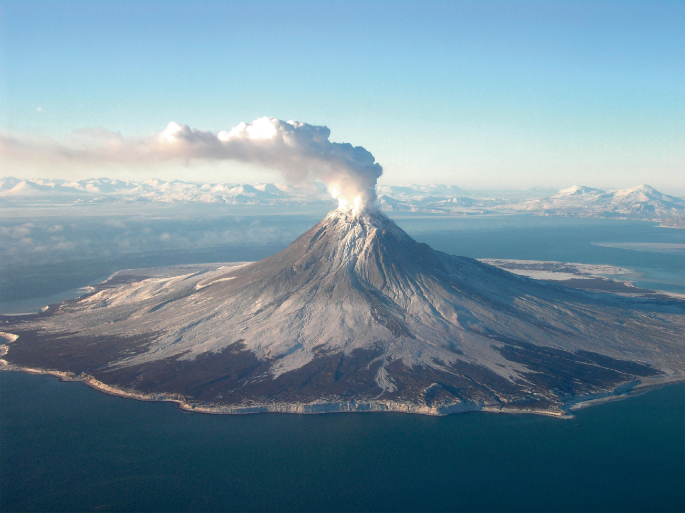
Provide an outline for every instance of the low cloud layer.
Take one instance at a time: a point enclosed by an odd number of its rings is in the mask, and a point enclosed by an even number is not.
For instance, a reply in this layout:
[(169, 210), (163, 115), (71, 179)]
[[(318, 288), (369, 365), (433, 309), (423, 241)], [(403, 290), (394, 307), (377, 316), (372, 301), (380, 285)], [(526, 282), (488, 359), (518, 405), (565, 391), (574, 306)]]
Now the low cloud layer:
[(57, 164), (82, 165), (93, 167), (115, 164), (125, 167), (153, 166), (180, 160), (190, 164), (194, 161), (216, 161), (229, 160), (260, 165), (281, 172), (288, 183), (297, 183), (313, 180), (322, 180), (332, 195), (340, 200), (341, 206), (370, 205), (376, 200), (375, 185), (383, 170), (371, 153), (362, 147), (329, 141), (330, 131), (326, 126), (317, 126), (295, 121), (286, 121), (264, 117), (249, 123), (242, 123), (228, 131), (212, 132), (198, 130), (172, 122), (164, 130), (145, 137), (127, 137), (102, 129), (85, 129), (77, 131), (67, 139), (60, 141), (43, 138), (18, 137), (0, 133), (0, 148), (9, 172), (14, 166), (28, 164), (49, 166)]

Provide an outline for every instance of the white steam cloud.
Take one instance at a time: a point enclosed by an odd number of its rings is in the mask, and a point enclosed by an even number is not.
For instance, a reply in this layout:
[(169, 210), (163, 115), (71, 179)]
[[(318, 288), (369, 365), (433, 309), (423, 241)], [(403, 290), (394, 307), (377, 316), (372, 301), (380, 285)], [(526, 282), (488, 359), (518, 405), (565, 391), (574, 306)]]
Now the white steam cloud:
[(216, 133), (198, 130), (172, 122), (163, 131), (144, 137), (127, 137), (102, 129), (88, 129), (76, 131), (68, 140), (60, 142), (43, 138), (20, 138), (0, 133), (0, 147), (4, 160), (10, 164), (31, 162), (48, 165), (55, 162), (96, 166), (106, 164), (131, 165), (151, 165), (177, 160), (189, 163), (196, 160), (213, 161), (229, 160), (257, 164), (280, 171), (287, 182), (296, 183), (311, 180), (321, 180), (334, 198), (339, 200), (341, 208), (364, 208), (372, 205), (376, 199), (375, 186), (383, 171), (371, 153), (362, 147), (344, 143), (337, 143), (329, 141), (330, 131), (326, 126), (316, 126), (300, 122), (264, 117), (249, 123), (241, 123), (230, 130)]

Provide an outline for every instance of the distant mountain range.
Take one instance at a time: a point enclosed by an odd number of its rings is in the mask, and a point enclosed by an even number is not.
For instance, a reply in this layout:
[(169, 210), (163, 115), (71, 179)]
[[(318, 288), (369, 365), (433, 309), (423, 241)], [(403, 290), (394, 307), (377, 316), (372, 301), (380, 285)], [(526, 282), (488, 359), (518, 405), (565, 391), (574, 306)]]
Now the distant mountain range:
[(154, 179), (141, 182), (103, 178), (74, 181), (51, 179), (22, 180), (12, 177), (0, 179), (0, 202), (80, 203), (135, 202), (141, 203), (160, 202), (187, 202), (241, 204), (316, 203), (334, 203), (327, 193), (324, 185), (317, 182), (294, 186), (268, 183), (258, 184), (230, 184), (224, 183), (208, 184), (185, 182), (177, 180), (169, 181)]
[[(663, 194), (647, 184), (628, 189), (608, 191), (581, 186), (575, 186), (556, 192), (545, 188), (493, 191), (467, 191), (456, 186), (440, 185), (407, 185), (403, 186), (379, 185), (377, 189), (381, 210), (458, 215), (524, 212), (540, 215), (639, 219), (657, 221), (666, 226), (685, 228), (685, 200)], [(25, 180), (10, 177), (0, 179), (0, 203), (125, 203), (181, 202), (270, 205), (283, 204), (334, 204), (323, 184), (315, 182), (295, 186), (269, 183), (255, 184), (232, 184), (224, 183), (208, 184), (177, 181), (149, 180), (141, 182), (103, 178), (74, 181), (51, 179)]]
[(532, 200), (513, 205), (507, 207), (519, 211), (528, 211), (540, 214), (586, 217), (613, 217), (658, 220), (683, 218), (685, 213), (685, 201), (679, 198), (665, 195), (647, 185), (642, 185), (634, 188), (614, 191), (606, 191), (579, 186), (575, 186), (561, 191), (549, 198)]
[(550, 195), (548, 191), (537, 189), (522, 191), (499, 191), (488, 197), (482, 193), (474, 194), (457, 188), (417, 186), (413, 187), (387, 187), (379, 186), (379, 202), (383, 210), (441, 213), (456, 215), (474, 213), (483, 213), (526, 212), (543, 215), (586, 217), (610, 217), (659, 221), (668, 226), (685, 227), (685, 200), (663, 194), (648, 185), (642, 185), (637, 187), (621, 190), (607, 191), (581, 186), (574, 186)]

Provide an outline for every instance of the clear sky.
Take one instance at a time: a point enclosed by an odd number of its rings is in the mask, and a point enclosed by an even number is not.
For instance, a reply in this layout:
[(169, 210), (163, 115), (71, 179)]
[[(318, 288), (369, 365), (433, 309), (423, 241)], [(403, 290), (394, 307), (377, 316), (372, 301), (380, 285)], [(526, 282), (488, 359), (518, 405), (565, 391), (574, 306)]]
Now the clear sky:
[[(213, 133), (265, 116), (329, 126), (332, 141), (364, 146), (384, 168), (382, 183), (442, 183), (485, 188), (586, 185), (603, 188), (627, 187), (647, 183), (667, 193), (685, 195), (685, 2), (575, 1), (428, 2), (378, 1), (245, 2), (158, 1), (0, 1), (0, 130), (18, 137), (47, 136), (58, 139), (77, 129), (101, 127), (130, 137), (163, 130), (171, 120)], [(275, 178), (225, 161), (221, 164), (148, 171), (162, 178), (258, 182)], [(0, 174), (56, 177), (53, 168), (24, 171), (5, 162)], [(87, 176), (108, 175), (93, 168)]]

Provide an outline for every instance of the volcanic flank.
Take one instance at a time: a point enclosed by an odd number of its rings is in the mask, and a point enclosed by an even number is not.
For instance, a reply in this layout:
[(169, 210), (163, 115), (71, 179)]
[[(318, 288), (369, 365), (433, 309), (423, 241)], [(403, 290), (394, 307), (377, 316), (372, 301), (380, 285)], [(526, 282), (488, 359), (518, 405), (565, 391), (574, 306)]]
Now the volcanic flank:
[(412, 239), (392, 221), (374, 209), (337, 209), (278, 254), (251, 264), (168, 269), (165, 274), (119, 273), (84, 298), (59, 305), (35, 316), (6, 318), (2, 330), (10, 341), (5, 359), (13, 368), (36, 368), (71, 374), (105, 390), (145, 398), (178, 400), (184, 407), (215, 412), (291, 411), (300, 412), (387, 410), (437, 414), (484, 409), (562, 414), (561, 406), (575, 398), (608, 393), (641, 379), (655, 382), (684, 378), (685, 354), (682, 335), (685, 324), (682, 303), (621, 297), (580, 291), (515, 275), (469, 258), (446, 255)]

